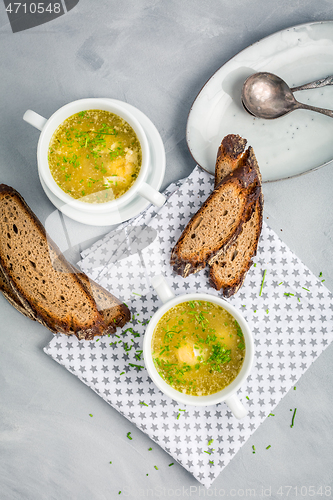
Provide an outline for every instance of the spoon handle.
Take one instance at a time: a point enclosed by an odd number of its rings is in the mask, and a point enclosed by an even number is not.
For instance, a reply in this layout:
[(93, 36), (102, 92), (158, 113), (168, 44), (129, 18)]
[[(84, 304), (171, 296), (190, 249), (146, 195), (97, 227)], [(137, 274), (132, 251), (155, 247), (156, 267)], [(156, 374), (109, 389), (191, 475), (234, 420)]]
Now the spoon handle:
[(322, 114), (326, 115), (333, 118), (333, 110), (330, 110), (322, 108), (316, 107), (298, 102), (297, 100), (297, 105), (295, 109), (305, 109), (321, 113)]
[(302, 90), (318, 88), (333, 84), (333, 76), (328, 76), (328, 77), (321, 79), (299, 86), (290, 89), (293, 93), (294, 92)]

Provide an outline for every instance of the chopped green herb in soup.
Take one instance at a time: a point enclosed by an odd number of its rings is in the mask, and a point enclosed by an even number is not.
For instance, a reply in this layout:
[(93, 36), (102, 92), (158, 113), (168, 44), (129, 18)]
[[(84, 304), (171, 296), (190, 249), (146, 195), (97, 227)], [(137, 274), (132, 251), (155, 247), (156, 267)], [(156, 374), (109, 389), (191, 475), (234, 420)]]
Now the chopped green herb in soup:
[(99, 110), (88, 110), (75, 114), (64, 121), (55, 132), (50, 143), (48, 157), (51, 174), (61, 189), (76, 199), (91, 203), (103, 203), (120, 197), (133, 185), (139, 173), (142, 162), (142, 155), (140, 143), (132, 127), (119, 116), (107, 111)]
[(245, 354), (245, 344), (242, 331), (236, 320), (222, 307), (214, 303), (203, 301), (188, 301), (171, 308), (159, 321), (154, 331), (152, 339), (152, 354), (156, 369), (163, 379), (175, 389), (183, 393), (198, 396), (208, 395), (218, 392), (230, 384), (236, 377), (242, 366)]

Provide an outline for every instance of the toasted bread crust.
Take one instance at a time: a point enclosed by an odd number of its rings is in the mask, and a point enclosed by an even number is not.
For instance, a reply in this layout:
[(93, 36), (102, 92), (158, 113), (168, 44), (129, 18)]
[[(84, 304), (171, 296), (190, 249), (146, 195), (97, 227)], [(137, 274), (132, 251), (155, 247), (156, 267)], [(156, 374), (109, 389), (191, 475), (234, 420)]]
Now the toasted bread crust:
[[(114, 332), (116, 326), (121, 326), (129, 320), (130, 314), (127, 307), (101, 287), (94, 283), (93, 287), (98, 287), (99, 295), (104, 294), (104, 298), (109, 297), (116, 309), (113, 325), (106, 324), (102, 314), (99, 310), (88, 288), (89, 279), (82, 273), (78, 275), (76, 271), (65, 259), (56, 245), (47, 235), (43, 226), (18, 192), (11, 187), (0, 184), (0, 203), (11, 204), (8, 216), (4, 215), (7, 207), (3, 207), (3, 216), (0, 220), (1, 235), (0, 250), (0, 270), (12, 293), (9, 297), (11, 302), (23, 307), (23, 313), (45, 325), (53, 332), (59, 332), (69, 335), (74, 334), (80, 339), (89, 339), (95, 336)], [(73, 304), (72, 309), (73, 313), (69, 313), (61, 318), (55, 314), (48, 300), (40, 300), (35, 296), (25, 290), (21, 280), (22, 276), (18, 276), (14, 271), (11, 259), (19, 258), (23, 261), (25, 257), (12, 242), (19, 233), (19, 222), (14, 214), (15, 210), (24, 215), (24, 223), (29, 224), (34, 235), (27, 234), (24, 238), (24, 245), (28, 247), (37, 241), (42, 246), (48, 246), (48, 255), (43, 262), (42, 269), (46, 276), (52, 276), (54, 282), (59, 281), (66, 291), (67, 297), (71, 295), (67, 290), (73, 290)], [(81, 304), (75, 305), (75, 300), (82, 300), (84, 308), (77, 310)], [(55, 260), (57, 264), (57, 271), (52, 267)], [(18, 244), (22, 245), (22, 241), (18, 239)], [(36, 262), (30, 263), (36, 268)], [(15, 234), (9, 233), (14, 228)], [(4, 249), (6, 242), (8, 248)]]
[(239, 135), (230, 134), (224, 137), (218, 150), (215, 168), (215, 187), (217, 187), (221, 180), (238, 167), (245, 150), (247, 140), (240, 137)]
[[(210, 282), (212, 286), (218, 290), (222, 290), (223, 296), (227, 298), (235, 294), (243, 284), (246, 275), (248, 271), (253, 263), (252, 259), (256, 255), (258, 243), (262, 228), (263, 208), (263, 197), (261, 189), (261, 175), (253, 149), (249, 146), (249, 159), (257, 172), (259, 181), (258, 188), (260, 193), (257, 199), (250, 209), (246, 220), (236, 241), (225, 247), (222, 255), (217, 259), (210, 263)], [(241, 139), (238, 149), (235, 144), (238, 140), (239, 136), (227, 136), (228, 139), (227, 144), (233, 144), (234, 157), (229, 152), (224, 138), (219, 149), (220, 155), (220, 159), (218, 154), (215, 173), (215, 184), (217, 185), (222, 181), (224, 172), (220, 167), (222, 155), (224, 160), (224, 168), (226, 163), (230, 162), (230, 168), (237, 168), (232, 158), (237, 158), (238, 165), (241, 157), (237, 153), (241, 153), (244, 143)], [(251, 245), (243, 251), (243, 260), (240, 255), (240, 248), (245, 239)], [(242, 269), (236, 274), (234, 268), (238, 260)]]
[[(205, 267), (207, 263), (213, 263), (218, 257), (225, 246), (230, 244), (235, 240), (242, 229), (242, 225), (245, 221), (250, 207), (260, 195), (260, 173), (258, 172), (257, 165), (253, 160), (253, 151), (250, 147), (241, 158), (238, 167), (224, 178), (214, 190), (196, 214), (192, 217), (172, 251), (170, 262), (175, 272), (185, 277), (189, 274), (196, 272)], [(204, 246), (197, 249), (190, 254), (185, 255), (183, 248), (195, 232), (196, 228), (212, 209), (212, 205), (216, 202), (222, 206), (224, 204), (219, 202), (223, 193), (230, 188), (234, 189), (235, 193), (234, 198), (240, 205), (237, 222), (227, 230), (223, 238), (218, 238), (220, 235), (215, 236), (216, 240), (210, 249)]]
[[(103, 335), (115, 333), (117, 327), (122, 327), (130, 320), (131, 316), (129, 309), (117, 298), (83, 273), (79, 272), (78, 276), (94, 299), (97, 305), (98, 309), (101, 313), (106, 327)], [(110, 323), (108, 316), (112, 311), (112, 317)], [(88, 336), (86, 339), (94, 338)]]
[(13, 307), (14, 307), (20, 312), (27, 317), (33, 320), (34, 322), (35, 318), (33, 316), (24, 306), (19, 300), (12, 289), (6, 278), (3, 274), (1, 270), (0, 271), (0, 290), (2, 294)]

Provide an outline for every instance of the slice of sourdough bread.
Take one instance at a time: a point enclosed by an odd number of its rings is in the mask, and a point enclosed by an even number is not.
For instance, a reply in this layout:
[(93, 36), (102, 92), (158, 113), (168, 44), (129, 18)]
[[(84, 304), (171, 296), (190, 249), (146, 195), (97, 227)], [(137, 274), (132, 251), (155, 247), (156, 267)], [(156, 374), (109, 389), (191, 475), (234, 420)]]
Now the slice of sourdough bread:
[(250, 147), (239, 160), (239, 165), (224, 178), (214, 190), (196, 214), (192, 217), (172, 251), (170, 261), (176, 273), (184, 277), (203, 268), (208, 264), (211, 265), (224, 251), (225, 246), (235, 241), (242, 228), (243, 223), (250, 217), (249, 209), (257, 200), (261, 192), (260, 183), (260, 173), (257, 168), (257, 164), (253, 160), (253, 151)]
[(224, 137), (218, 150), (215, 168), (215, 187), (229, 174), (239, 166), (239, 162), (242, 157), (246, 147), (247, 140), (238, 135), (230, 134)]
[(243, 284), (247, 272), (253, 263), (252, 259), (256, 254), (260, 234), (262, 225), (262, 202), (261, 197), (256, 200), (254, 208), (248, 221), (243, 224), (242, 230), (238, 236), (236, 241), (227, 248), (210, 267), (210, 280), (212, 284), (217, 290), (222, 290), (223, 297), (229, 297), (235, 294)]
[[(243, 283), (247, 272), (253, 263), (252, 259), (256, 254), (259, 239), (262, 227), (263, 201), (262, 191), (254, 204), (249, 208), (250, 212), (235, 242), (226, 247), (223, 252), (215, 262), (211, 264), (210, 273), (210, 278), (211, 284), (218, 290), (222, 290), (224, 297), (229, 297), (237, 292)], [(218, 185), (229, 172), (236, 169), (241, 159), (245, 144), (245, 140), (235, 135), (224, 138), (218, 152), (215, 173), (215, 185)], [(258, 165), (252, 147), (251, 152), (252, 163), (256, 166), (261, 186), (261, 177)]]
[[(0, 188), (0, 269), (15, 298), (23, 305), (26, 312), (51, 330), (67, 334), (74, 334), (80, 339), (88, 339), (114, 331), (115, 326), (122, 325), (129, 319), (130, 315), (127, 307), (106, 291), (96, 284), (91, 285), (89, 279), (81, 272), (79, 276), (76, 270), (64, 259), (58, 248), (46, 234), (45, 229), (27, 205), (21, 196), (12, 188), (2, 184)], [(100, 311), (89, 289), (98, 296), (103, 304), (109, 303), (109, 311), (104, 313)], [(57, 262), (56, 268), (51, 264)]]
[[(89, 278), (83, 273), (79, 271), (74, 271), (85, 286), (96, 302), (98, 310), (101, 312), (105, 325), (105, 329), (103, 334), (111, 334), (115, 332), (117, 327), (123, 327), (130, 319), (130, 313), (128, 308), (109, 292)], [(9, 303), (24, 315), (34, 321), (36, 320), (48, 327), (46, 324), (37, 317), (23, 305), (0, 269), (0, 290)], [(85, 339), (88, 340), (93, 336), (86, 335)], [(53, 329), (53, 333), (57, 333), (57, 330)]]

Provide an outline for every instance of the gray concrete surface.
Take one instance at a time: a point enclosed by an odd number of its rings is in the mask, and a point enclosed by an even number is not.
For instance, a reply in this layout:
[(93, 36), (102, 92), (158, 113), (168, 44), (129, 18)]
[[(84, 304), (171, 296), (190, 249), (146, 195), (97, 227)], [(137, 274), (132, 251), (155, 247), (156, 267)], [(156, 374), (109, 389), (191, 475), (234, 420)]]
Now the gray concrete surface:
[[(178, 495), (182, 498), (227, 497), (240, 498), (249, 497), (252, 489), (257, 497), (284, 498), (322, 498), (332, 495), (332, 412), (332, 345), (310, 368), (297, 385), (297, 390), (288, 393), (277, 408), (274, 417), (266, 420), (207, 491), (180, 466), (168, 467), (170, 457), (77, 379), (45, 355), (42, 349), (51, 338), (51, 332), (20, 315), (0, 297), (0, 500), (99, 500), (119, 498), (167, 498)], [(38, 132), (22, 121), (22, 115), (29, 107), (47, 117), (63, 104), (81, 97), (106, 96), (124, 100), (138, 107), (150, 117), (160, 132), (167, 152), (167, 168), (163, 186), (190, 173), (195, 164), (187, 149), (185, 138), (187, 114), (196, 95), (208, 78), (226, 61), (240, 50), (264, 36), (293, 25), (312, 21), (333, 19), (333, 4), (327, 0), (292, 2), (285, 0), (236, 0), (232, 2), (212, 0), (80, 0), (79, 4), (67, 14), (45, 25), (15, 34), (11, 32), (2, 1), (0, 7), (0, 181), (16, 188), (43, 222), (55, 210), (46, 197), (38, 180), (35, 155)], [(328, 289), (333, 290), (333, 214), (332, 209), (333, 167), (327, 167), (299, 178), (265, 185), (265, 218), (270, 225), (315, 274), (323, 271)], [(86, 228), (78, 223), (72, 223), (75, 230), (84, 232), (87, 244), (106, 232), (109, 228)], [(296, 426), (290, 429), (290, 408), (298, 407)], [(132, 432), (132, 442), (125, 437), (128, 431)], [(254, 443), (258, 453), (251, 454)]]

